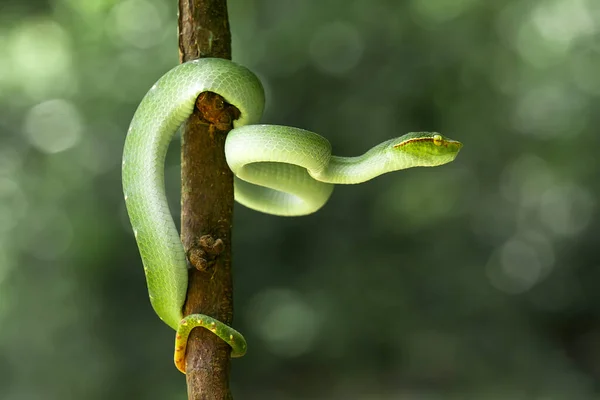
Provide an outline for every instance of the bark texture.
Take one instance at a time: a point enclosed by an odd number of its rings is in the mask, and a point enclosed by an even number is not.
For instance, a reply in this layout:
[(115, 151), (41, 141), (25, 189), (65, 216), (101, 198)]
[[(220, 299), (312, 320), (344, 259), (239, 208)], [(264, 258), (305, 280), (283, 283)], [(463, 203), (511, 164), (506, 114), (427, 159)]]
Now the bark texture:
[[(225, 138), (239, 112), (233, 106), (227, 105), (220, 96), (210, 93), (203, 93), (197, 100), (197, 108), (184, 127), (181, 152), (182, 196), (181, 234), (183, 244), (192, 265), (184, 314), (199, 313), (210, 315), (228, 324), (232, 323), (233, 309), (231, 265), (231, 236), (233, 204), (233, 176), (227, 165), (224, 153)], [(179, 50), (181, 62), (204, 57), (231, 58), (231, 43), (226, 0), (179, 0)], [(230, 358), (230, 348), (226, 343), (206, 329), (196, 328), (191, 333), (188, 344), (186, 361), (188, 392), (188, 399), (209, 399), (220, 400), (232, 398), (229, 388)]]

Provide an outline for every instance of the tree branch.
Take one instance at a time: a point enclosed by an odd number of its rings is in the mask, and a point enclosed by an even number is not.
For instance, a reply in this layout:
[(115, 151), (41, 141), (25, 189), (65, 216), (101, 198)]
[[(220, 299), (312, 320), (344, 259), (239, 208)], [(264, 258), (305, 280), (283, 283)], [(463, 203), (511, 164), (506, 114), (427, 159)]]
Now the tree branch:
[[(184, 127), (181, 152), (182, 196), (181, 234), (183, 244), (192, 265), (184, 314), (199, 313), (210, 315), (229, 325), (232, 321), (233, 309), (231, 267), (231, 233), (233, 205), (233, 178), (224, 156), (224, 145), (227, 132), (232, 128), (232, 121), (239, 116), (239, 111), (226, 103), (219, 95), (204, 92), (197, 100), (197, 108)], [(231, 41), (226, 4), (226, 0), (179, 0), (179, 49), (181, 62), (204, 57), (231, 58)], [(232, 398), (229, 389), (230, 347), (207, 329), (197, 328), (192, 331), (188, 341), (186, 368), (189, 399), (208, 399), (223, 400)]]

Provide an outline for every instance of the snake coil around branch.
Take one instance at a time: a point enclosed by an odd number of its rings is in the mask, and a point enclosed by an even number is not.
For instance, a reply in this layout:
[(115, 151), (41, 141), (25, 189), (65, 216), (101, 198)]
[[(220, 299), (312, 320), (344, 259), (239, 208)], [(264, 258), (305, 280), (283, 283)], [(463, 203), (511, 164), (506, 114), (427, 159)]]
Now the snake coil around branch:
[(244, 355), (247, 347), (244, 337), (234, 329), (204, 314), (181, 315), (186, 296), (188, 280), (186, 255), (167, 203), (164, 185), (164, 163), (168, 146), (179, 127), (192, 113), (196, 99), (203, 92), (216, 92), (241, 112), (226, 140), (225, 149), (227, 163), (235, 175), (234, 188), (236, 201), (250, 208), (266, 213), (284, 216), (298, 216), (316, 212), (328, 201), (335, 184), (355, 184), (367, 181), (385, 173), (418, 166), (432, 167), (452, 162), (463, 145), (436, 132), (414, 132), (383, 142), (357, 157), (338, 157), (332, 155), (330, 141), (315, 133), (294, 127), (258, 124), (264, 108), (264, 90), (258, 78), (246, 68), (225, 59), (207, 58), (188, 62), (175, 67), (158, 80), (142, 100), (131, 122), (125, 143), (122, 165), (122, 180), (127, 210), (144, 267), (151, 304), (160, 319), (177, 331), (175, 347), (175, 365), (185, 374), (185, 354), (188, 335), (193, 328), (199, 326), (210, 330), (230, 345), (232, 358)]

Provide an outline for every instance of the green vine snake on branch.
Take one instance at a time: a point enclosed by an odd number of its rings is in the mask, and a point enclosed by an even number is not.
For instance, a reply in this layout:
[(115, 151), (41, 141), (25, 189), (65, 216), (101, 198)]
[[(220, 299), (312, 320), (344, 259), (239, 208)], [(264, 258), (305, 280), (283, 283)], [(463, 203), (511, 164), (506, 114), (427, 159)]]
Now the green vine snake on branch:
[(204, 91), (215, 92), (240, 110), (240, 115), (226, 139), (225, 150), (227, 162), (235, 176), (234, 187), (235, 199), (245, 206), (266, 213), (284, 216), (306, 215), (318, 211), (328, 200), (335, 184), (355, 184), (364, 182), (388, 172), (419, 166), (432, 167), (452, 162), (463, 144), (436, 133), (415, 132), (383, 142), (358, 157), (332, 157), (330, 143), (320, 135), (293, 127), (258, 124), (264, 108), (264, 91), (258, 78), (246, 68), (224, 59), (206, 58), (181, 64), (162, 76), (143, 98), (131, 122), (126, 139), (122, 163), (122, 182), (127, 210), (143, 263), (151, 303), (159, 318), (176, 331), (175, 364), (185, 374), (185, 354), (188, 335), (193, 328), (199, 326), (210, 330), (231, 346), (231, 357), (239, 357), (246, 353), (246, 341), (240, 333), (216, 319), (200, 314), (182, 316), (182, 308), (186, 297), (188, 276), (186, 256), (167, 203), (164, 186), (164, 161), (169, 144), (181, 124), (192, 114), (197, 96)]

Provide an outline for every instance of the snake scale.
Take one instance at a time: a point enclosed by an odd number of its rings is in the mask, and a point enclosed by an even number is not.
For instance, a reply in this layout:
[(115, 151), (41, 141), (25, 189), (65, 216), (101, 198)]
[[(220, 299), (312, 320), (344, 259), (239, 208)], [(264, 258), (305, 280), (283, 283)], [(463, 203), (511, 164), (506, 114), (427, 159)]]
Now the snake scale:
[(246, 353), (246, 341), (239, 332), (215, 319), (202, 314), (183, 316), (182, 309), (187, 291), (188, 277), (186, 256), (167, 203), (164, 186), (164, 163), (168, 146), (179, 127), (191, 114), (198, 94), (206, 91), (215, 92), (240, 110), (240, 115), (226, 139), (225, 152), (228, 164), (235, 176), (234, 189), (236, 201), (250, 208), (266, 213), (284, 216), (294, 216), (314, 213), (328, 201), (335, 184), (358, 184), (388, 172), (419, 166), (433, 167), (453, 161), (463, 144), (433, 132), (414, 132), (383, 142), (357, 157), (338, 157), (332, 155), (330, 141), (315, 133), (294, 127), (259, 124), (265, 103), (262, 84), (254, 74), (244, 67), (225, 59), (205, 58), (178, 65), (159, 79), (143, 98), (131, 122), (125, 142), (122, 164), (122, 182), (127, 210), (144, 267), (151, 304), (160, 319), (177, 331), (175, 346), (175, 365), (185, 374), (185, 354), (188, 335), (193, 328), (199, 326), (210, 330), (230, 345), (232, 358)]

